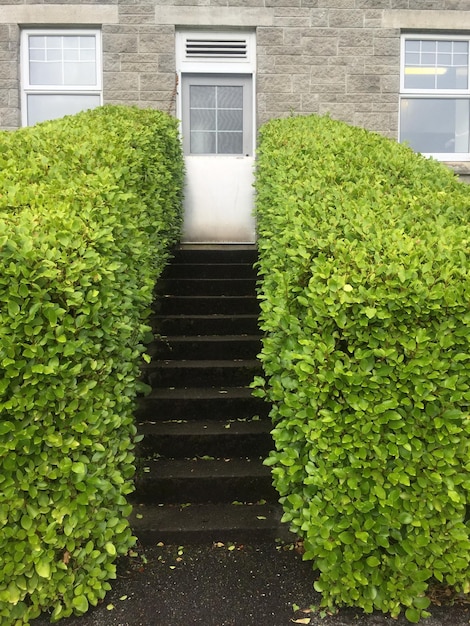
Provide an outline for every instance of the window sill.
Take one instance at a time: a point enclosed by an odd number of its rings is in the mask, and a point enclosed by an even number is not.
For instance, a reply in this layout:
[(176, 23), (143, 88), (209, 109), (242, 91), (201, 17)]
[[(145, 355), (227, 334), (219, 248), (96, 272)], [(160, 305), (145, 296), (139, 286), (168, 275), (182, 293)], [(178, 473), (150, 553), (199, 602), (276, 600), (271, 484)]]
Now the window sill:
[(465, 182), (470, 183), (470, 162), (444, 162), (444, 164), (454, 171), (454, 172), (461, 180)]

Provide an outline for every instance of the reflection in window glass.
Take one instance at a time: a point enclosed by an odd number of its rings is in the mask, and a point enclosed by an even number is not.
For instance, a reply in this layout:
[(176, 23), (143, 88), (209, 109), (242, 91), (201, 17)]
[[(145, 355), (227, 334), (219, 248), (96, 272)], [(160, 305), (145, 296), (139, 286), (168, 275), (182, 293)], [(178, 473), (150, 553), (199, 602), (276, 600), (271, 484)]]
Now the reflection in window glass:
[(469, 139), (469, 116), (470, 112), (469, 99), (435, 99), (403, 98), (401, 102), (401, 132), (400, 141), (408, 143), (414, 150), (424, 153), (466, 153), (470, 152)]

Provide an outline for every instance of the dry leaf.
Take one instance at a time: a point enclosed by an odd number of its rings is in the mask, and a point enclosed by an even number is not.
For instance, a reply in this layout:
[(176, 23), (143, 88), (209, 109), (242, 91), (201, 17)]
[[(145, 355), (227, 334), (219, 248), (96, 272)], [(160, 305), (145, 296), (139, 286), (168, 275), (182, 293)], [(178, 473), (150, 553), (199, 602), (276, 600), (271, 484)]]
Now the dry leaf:
[(310, 624), (310, 618), (301, 618), (299, 619), (294, 619), (290, 620), (294, 623), (301, 624)]

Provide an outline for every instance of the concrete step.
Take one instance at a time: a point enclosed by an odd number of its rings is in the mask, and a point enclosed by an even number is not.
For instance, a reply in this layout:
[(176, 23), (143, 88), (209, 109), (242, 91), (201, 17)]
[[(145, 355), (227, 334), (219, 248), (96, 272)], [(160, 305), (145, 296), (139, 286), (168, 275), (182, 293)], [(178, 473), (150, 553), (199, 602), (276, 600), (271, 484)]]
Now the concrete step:
[(259, 335), (203, 335), (199, 336), (167, 336), (153, 342), (147, 347), (147, 351), (150, 356), (159, 360), (212, 360), (253, 359), (261, 350), (261, 339)]
[(272, 426), (271, 421), (267, 419), (251, 420), (206, 420), (196, 421), (185, 421), (175, 420), (163, 422), (141, 422), (137, 424), (138, 432), (144, 438), (138, 445), (137, 453), (140, 458), (151, 458), (156, 455), (165, 457), (169, 455), (173, 458), (186, 458), (192, 456), (201, 457), (209, 455), (213, 457), (220, 456), (226, 458), (247, 456), (266, 457), (272, 448), (272, 439), (270, 433)]
[(162, 505), (135, 505), (130, 520), (133, 531), (143, 545), (153, 545), (160, 543), (182, 545), (216, 542), (253, 543), (263, 541), (272, 541), (278, 539), (282, 541), (292, 541), (292, 536), (286, 524), (281, 523), (282, 510), (279, 504), (220, 504)]
[(225, 420), (230, 419), (250, 419), (255, 416), (267, 417), (269, 410), (269, 405), (263, 399), (254, 397), (250, 388), (243, 387), (211, 388), (204, 387), (200, 388), (173, 388), (153, 389), (149, 395), (139, 398), (135, 417), (140, 421), (158, 421), (179, 420), (189, 421), (203, 419)]
[(221, 278), (225, 279), (230, 278), (248, 278), (256, 280), (257, 274), (255, 269), (252, 263), (187, 263), (181, 262), (179, 263), (175, 261), (165, 268), (163, 279), (175, 279), (192, 278), (196, 279)]
[(229, 503), (235, 501), (255, 502), (262, 499), (272, 502), (277, 501), (277, 495), (272, 485), (270, 469), (262, 464), (262, 459), (237, 458), (209, 459), (193, 458), (195, 459), (169, 459), (143, 460), (143, 467), (139, 467), (135, 479), (136, 490), (132, 501), (146, 504), (151, 503)]
[(260, 333), (257, 315), (232, 315), (214, 314), (212, 315), (155, 315), (150, 317), (149, 323), (156, 332), (162, 335), (219, 335), (226, 334), (230, 335), (243, 334), (249, 334), (254, 335)]
[(193, 246), (189, 245), (183, 245), (178, 249), (174, 253), (173, 263), (223, 264), (242, 263), (254, 264), (257, 260), (257, 251), (255, 245), (226, 245), (202, 246), (197, 244)]
[(256, 295), (213, 296), (201, 295), (186, 296), (166, 295), (156, 298), (153, 304), (153, 310), (156, 315), (209, 315), (213, 314), (232, 315), (245, 314), (258, 315), (259, 311), (259, 304)]
[(206, 279), (190, 278), (162, 279), (158, 284), (158, 294), (177, 295), (181, 296), (196, 295), (224, 296), (251, 295), (255, 292), (255, 282), (252, 278), (210, 278)]
[(254, 359), (234, 359), (230, 360), (173, 360), (153, 361), (142, 368), (142, 380), (155, 389), (167, 387), (196, 387), (211, 386), (215, 387), (234, 386), (248, 386), (256, 375), (262, 375), (262, 370), (260, 362)]

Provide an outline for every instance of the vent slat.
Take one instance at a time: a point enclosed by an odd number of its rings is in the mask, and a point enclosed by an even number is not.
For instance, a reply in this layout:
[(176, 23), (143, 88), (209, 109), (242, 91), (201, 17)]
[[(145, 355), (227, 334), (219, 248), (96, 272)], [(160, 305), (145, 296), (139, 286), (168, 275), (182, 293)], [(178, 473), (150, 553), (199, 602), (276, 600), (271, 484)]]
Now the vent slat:
[(203, 57), (216, 58), (247, 58), (247, 42), (245, 39), (241, 40), (210, 40), (196, 39), (198, 40), (186, 39), (186, 58), (199, 58)]

